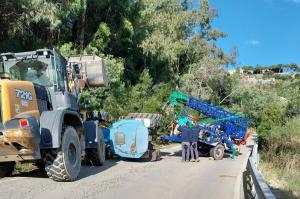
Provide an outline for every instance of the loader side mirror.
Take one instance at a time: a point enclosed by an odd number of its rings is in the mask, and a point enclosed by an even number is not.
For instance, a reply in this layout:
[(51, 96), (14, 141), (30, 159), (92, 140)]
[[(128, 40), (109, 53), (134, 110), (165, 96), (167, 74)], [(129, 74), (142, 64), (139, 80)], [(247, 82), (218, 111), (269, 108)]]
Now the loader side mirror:
[(81, 79), (81, 76), (79, 64), (73, 64), (72, 68), (72, 72), (77, 79)]

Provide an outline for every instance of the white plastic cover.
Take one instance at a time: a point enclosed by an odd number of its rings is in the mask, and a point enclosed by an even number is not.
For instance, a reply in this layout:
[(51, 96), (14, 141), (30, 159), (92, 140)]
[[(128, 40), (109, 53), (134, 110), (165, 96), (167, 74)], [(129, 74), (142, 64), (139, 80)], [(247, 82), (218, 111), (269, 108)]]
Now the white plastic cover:
[(150, 128), (151, 126), (151, 120), (147, 118), (135, 118), (135, 120), (137, 120), (142, 121), (145, 127)]

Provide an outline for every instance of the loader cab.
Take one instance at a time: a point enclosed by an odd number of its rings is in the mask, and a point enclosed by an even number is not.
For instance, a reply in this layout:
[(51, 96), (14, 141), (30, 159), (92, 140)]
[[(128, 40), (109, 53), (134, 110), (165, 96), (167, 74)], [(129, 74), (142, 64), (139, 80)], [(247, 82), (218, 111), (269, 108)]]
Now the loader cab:
[(21, 53), (5, 53), (1, 55), (3, 62), (3, 72), (9, 74), (11, 80), (29, 81), (49, 88), (53, 87), (55, 91), (65, 91), (65, 84), (64, 79), (66, 62), (62, 56), (55, 50), (42, 49), (34, 51)]
[[(9, 74), (10, 80), (27, 81), (33, 82), (36, 88), (44, 88), (46, 91), (53, 108), (54, 109), (70, 109), (75, 111), (79, 111), (79, 107), (77, 103), (77, 96), (72, 95), (69, 91), (68, 82), (66, 72), (66, 68), (67, 62), (63, 56), (55, 49), (52, 50), (48, 49), (41, 49), (35, 51), (16, 53), (7, 53), (1, 54), (3, 69), (2, 74)], [(37, 92), (44, 89), (36, 89)]]

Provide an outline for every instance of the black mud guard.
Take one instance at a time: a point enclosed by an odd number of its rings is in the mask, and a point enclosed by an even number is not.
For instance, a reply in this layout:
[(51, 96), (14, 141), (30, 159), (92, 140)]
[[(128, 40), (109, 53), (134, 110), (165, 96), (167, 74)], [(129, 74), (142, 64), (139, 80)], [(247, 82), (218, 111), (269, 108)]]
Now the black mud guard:
[(65, 115), (67, 114), (77, 118), (80, 122), (79, 114), (77, 112), (68, 110), (55, 110), (53, 111), (46, 111), (42, 112), (40, 119), (40, 124), (41, 140), (40, 145), (41, 149), (50, 148), (59, 148), (61, 144), (61, 137), (63, 129), (64, 119)]
[[(85, 147), (88, 148), (97, 148), (97, 144), (99, 136), (103, 138), (101, 139), (104, 139), (103, 136), (101, 129), (98, 125), (100, 123), (96, 120), (88, 120), (90, 121), (86, 121), (83, 123), (85, 134)], [(97, 135), (100, 134), (102, 135)]]

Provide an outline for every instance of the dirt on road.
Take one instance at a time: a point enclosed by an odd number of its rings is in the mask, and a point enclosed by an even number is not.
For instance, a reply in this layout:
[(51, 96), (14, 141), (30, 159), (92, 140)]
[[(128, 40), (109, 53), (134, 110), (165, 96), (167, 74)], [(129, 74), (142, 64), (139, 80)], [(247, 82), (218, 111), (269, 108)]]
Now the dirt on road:
[(41, 199), (69, 199), (86, 198), (116, 199), (125, 198), (135, 199), (183, 198), (206, 198), (239, 198), (240, 191), (241, 175), (244, 169), (246, 160), (251, 148), (246, 146), (242, 147), (241, 152), (244, 154), (233, 160), (229, 157), (219, 161), (210, 160), (206, 157), (201, 157), (200, 162), (181, 163), (180, 159), (180, 145), (162, 151), (162, 160), (155, 162), (129, 161), (127, 160), (107, 160), (104, 166), (100, 167), (83, 166), (78, 180), (74, 182), (55, 182), (47, 178), (47, 176), (40, 171), (35, 171), (6, 178), (0, 179), (0, 199), (14, 199), (12, 198), (32, 199), (36, 198)]

